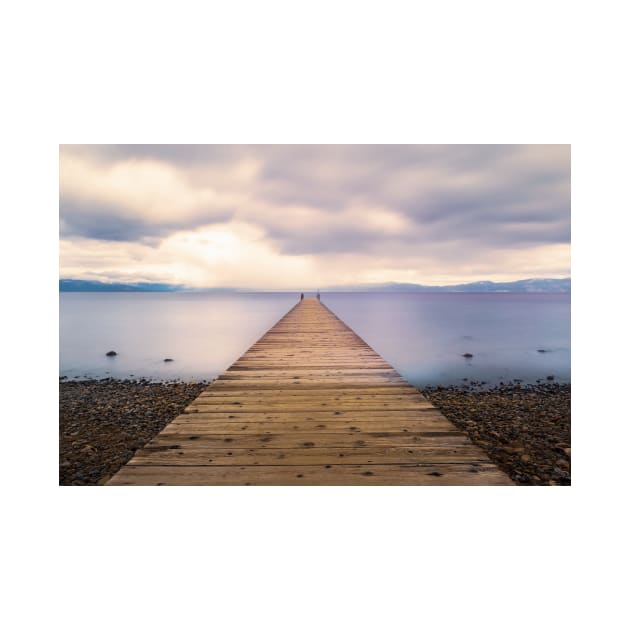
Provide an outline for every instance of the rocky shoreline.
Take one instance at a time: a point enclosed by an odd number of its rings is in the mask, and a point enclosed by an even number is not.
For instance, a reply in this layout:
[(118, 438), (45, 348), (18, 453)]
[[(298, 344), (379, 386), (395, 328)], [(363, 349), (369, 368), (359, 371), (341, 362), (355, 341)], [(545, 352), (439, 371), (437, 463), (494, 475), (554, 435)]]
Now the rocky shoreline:
[(484, 389), (474, 384), (454, 387), (431, 387), (422, 389), (423, 394), (456, 426), (467, 433), (473, 442), (482, 448), (490, 458), (518, 484), (527, 485), (571, 485), (571, 444), (570, 411), (571, 385), (567, 384), (548, 383), (533, 385), (510, 384)]
[[(488, 456), (519, 485), (570, 485), (571, 446), (570, 441), (570, 385), (551, 383), (524, 385), (510, 383), (489, 389), (474, 385), (422, 388), (423, 392), (442, 413), (486, 452)], [(106, 379), (68, 382), (60, 381), (60, 423), (59, 430), (60, 452), (59, 469), (60, 485), (97, 485), (105, 482), (141, 448), (156, 435), (208, 386), (208, 382), (194, 383), (171, 382), (156, 383), (145, 380), (128, 381)]]
[(131, 458), (135, 452), (156, 435), (207, 387), (208, 383), (156, 383), (145, 380), (129, 381), (106, 379), (69, 382), (60, 382), (60, 414), (59, 435), (60, 449), (59, 472), (60, 485), (96, 485), (103, 483)]

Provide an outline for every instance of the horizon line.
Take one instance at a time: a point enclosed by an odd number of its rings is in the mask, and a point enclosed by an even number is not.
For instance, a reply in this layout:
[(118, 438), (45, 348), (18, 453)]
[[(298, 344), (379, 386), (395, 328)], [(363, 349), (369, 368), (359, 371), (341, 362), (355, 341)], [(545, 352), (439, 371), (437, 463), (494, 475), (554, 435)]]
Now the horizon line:
[[(374, 292), (380, 289), (395, 289), (400, 286), (400, 292), (421, 292), (425, 289), (429, 292), (439, 290), (446, 291), (450, 288), (459, 293), (463, 287), (473, 287), (477, 285), (492, 286), (500, 286), (521, 285), (525, 283), (548, 282), (571, 282), (571, 276), (557, 278), (533, 277), (516, 280), (502, 281), (480, 280), (450, 284), (425, 284), (409, 282), (398, 282), (394, 281), (327, 286), (316, 288), (275, 288), (232, 286), (198, 287), (175, 283), (148, 281), (109, 281), (74, 278), (59, 278), (59, 292), (90, 292), (88, 287), (100, 288), (113, 292), (131, 292), (135, 290), (150, 292), (180, 292), (184, 293), (227, 292), (253, 293), (258, 292), (290, 293), (297, 292)], [(500, 288), (498, 292), (519, 292)], [(111, 288), (121, 286), (121, 291)], [(75, 288), (66, 285), (76, 284)], [(83, 290), (80, 285), (86, 286)]]

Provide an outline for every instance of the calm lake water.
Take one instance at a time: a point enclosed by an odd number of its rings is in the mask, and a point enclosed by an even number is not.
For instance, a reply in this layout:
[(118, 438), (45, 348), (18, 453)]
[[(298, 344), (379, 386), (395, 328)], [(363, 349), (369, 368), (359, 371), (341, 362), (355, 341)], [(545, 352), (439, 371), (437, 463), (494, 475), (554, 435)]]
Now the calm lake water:
[[(526, 384), (553, 375), (558, 382), (570, 382), (570, 294), (504, 294), (332, 293), (322, 295), (322, 301), (413, 384), (461, 384), (464, 379), (497, 383), (521, 378)], [(228, 367), (297, 302), (298, 295), (293, 293), (208, 294), (186, 293), (65, 293), (60, 293), (60, 375), (70, 378), (143, 377), (159, 380), (200, 380), (213, 378)], [(119, 355), (109, 359), (104, 353), (114, 349)], [(463, 353), (474, 354), (472, 359), (462, 358)]]

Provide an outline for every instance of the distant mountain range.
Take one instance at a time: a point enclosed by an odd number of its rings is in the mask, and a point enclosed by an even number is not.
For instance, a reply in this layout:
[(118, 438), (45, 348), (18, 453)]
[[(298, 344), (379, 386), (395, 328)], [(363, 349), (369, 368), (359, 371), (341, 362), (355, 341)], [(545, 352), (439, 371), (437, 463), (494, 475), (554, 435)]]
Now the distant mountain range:
[[(540, 278), (498, 283), (488, 281), (484, 281), (455, 285), (436, 286), (407, 283), (391, 283), (352, 285), (327, 287), (321, 288), (321, 292), (484, 292), (497, 293), (501, 292), (530, 293), (571, 293), (571, 278), (553, 279), (544, 279)], [(225, 293), (244, 292), (255, 292), (255, 289), (232, 288), (193, 288), (182, 285), (163, 283), (108, 283), (97, 281), (69, 279), (59, 279), (59, 290), (63, 292), (174, 292), (179, 291)]]
[(437, 286), (406, 283), (389, 283), (335, 287), (324, 289), (328, 291), (404, 292), (516, 292), (539, 293), (543, 292), (564, 293), (571, 293), (571, 278), (565, 278), (561, 279), (528, 279), (510, 282), (503, 282), (497, 283), (489, 281), (480, 281), (466, 284)]
[(59, 291), (66, 292), (169, 292), (186, 290), (184, 286), (164, 283), (106, 283), (98, 281), (69, 279), (59, 279)]

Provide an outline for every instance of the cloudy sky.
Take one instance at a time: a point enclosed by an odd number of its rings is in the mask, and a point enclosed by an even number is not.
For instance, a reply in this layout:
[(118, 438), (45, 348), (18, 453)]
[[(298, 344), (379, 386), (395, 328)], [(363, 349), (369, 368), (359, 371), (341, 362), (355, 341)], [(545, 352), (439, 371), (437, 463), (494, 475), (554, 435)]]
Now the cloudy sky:
[(400, 282), (447, 284), (481, 280), (504, 281), (535, 277), (561, 277), (570, 276), (570, 147), (566, 145), (64, 145), (60, 147), (60, 277), (111, 281), (171, 282), (196, 287), (236, 287), (299, 290), (342, 284)]

